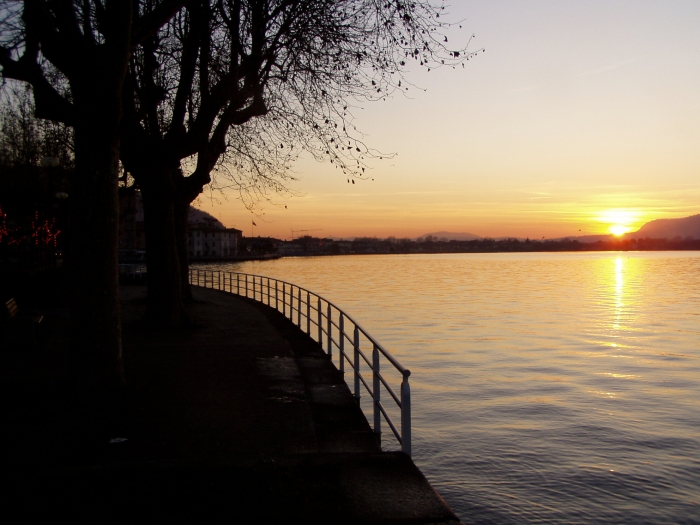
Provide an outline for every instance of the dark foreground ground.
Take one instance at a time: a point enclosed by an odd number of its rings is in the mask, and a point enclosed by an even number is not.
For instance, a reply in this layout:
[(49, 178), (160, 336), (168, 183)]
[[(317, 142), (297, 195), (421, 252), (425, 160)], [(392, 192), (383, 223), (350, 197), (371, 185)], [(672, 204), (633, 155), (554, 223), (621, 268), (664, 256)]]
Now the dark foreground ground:
[(43, 337), (38, 345), (4, 346), (0, 359), (2, 422), (2, 480), (0, 512), (5, 523), (29, 523), (62, 517), (73, 522), (108, 523), (274, 523), (459, 523), (456, 517), (408, 457), (401, 453), (383, 453), (341, 376), (315, 343), (276, 311), (258, 303), (210, 290), (196, 289), (191, 314), (198, 328), (181, 333), (152, 333), (140, 327), (145, 291), (142, 287), (122, 287), (125, 374), (129, 383), (124, 395), (111, 402), (111, 410), (95, 412), (94, 401), (71, 389), (67, 368), (66, 311), (58, 306), (45, 312)]

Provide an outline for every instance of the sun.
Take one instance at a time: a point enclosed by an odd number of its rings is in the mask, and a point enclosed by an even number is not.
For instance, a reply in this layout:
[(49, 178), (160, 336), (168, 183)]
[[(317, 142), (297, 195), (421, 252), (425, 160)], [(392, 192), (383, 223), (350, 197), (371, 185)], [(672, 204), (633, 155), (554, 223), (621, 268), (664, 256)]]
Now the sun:
[(597, 221), (602, 223), (607, 224), (607, 231), (616, 236), (621, 236), (627, 233), (635, 230), (634, 226), (640, 222), (641, 214), (638, 210), (622, 209), (611, 209), (600, 212), (597, 217)]
[(615, 224), (617, 225), (613, 225), (608, 228), (609, 231), (616, 236), (620, 236), (626, 233), (631, 230), (629, 228), (623, 225)]

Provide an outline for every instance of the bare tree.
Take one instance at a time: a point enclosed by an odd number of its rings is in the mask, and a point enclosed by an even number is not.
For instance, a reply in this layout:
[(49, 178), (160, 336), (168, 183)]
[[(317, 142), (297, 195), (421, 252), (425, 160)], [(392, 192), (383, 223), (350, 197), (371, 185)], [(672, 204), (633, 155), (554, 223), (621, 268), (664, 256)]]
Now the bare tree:
[(74, 162), (72, 129), (64, 124), (37, 118), (35, 114), (35, 108), (30, 87), (24, 84), (11, 81), (6, 83), (1, 95), (0, 122), (0, 165), (7, 167), (30, 166), (38, 166), (42, 157), (53, 157), (57, 159), (59, 166), (66, 168), (72, 168)]
[[(283, 189), (287, 162), (302, 148), (327, 159), (349, 176), (362, 177), (367, 159), (376, 154), (363, 143), (352, 125), (351, 107), (359, 101), (377, 100), (407, 87), (404, 75), (408, 61), (427, 68), (459, 65), (472, 55), (465, 49), (449, 50), (440, 17), (444, 7), (421, 0), (382, 2), (375, 0), (194, 0), (157, 33), (144, 41), (132, 58), (124, 90), (125, 117), (122, 128), (122, 160), (143, 192), (148, 257), (149, 317), (159, 324), (176, 325), (185, 319), (182, 293), (187, 294), (187, 252), (186, 223), (188, 206), (210, 182), (214, 169), (229, 173), (244, 192)], [(187, 177), (182, 169), (183, 160), (193, 166)]]
[(16, 1), (6, 0), (0, 6), (0, 63), (3, 79), (14, 79), (32, 85), (37, 117), (64, 123), (74, 128), (75, 173), (70, 196), (73, 225), (70, 250), (70, 280), (71, 344), (78, 381), (100, 388), (118, 385), (123, 381), (117, 267), (119, 127), (122, 115), (122, 88), (133, 49), (160, 29), (185, 4), (187, 0), (32, 0)]

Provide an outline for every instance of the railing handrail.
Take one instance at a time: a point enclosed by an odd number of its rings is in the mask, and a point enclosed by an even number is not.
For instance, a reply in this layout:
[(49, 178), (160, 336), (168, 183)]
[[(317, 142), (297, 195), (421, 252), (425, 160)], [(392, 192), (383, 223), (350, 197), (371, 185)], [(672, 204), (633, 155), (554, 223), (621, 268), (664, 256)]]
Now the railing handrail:
[[(246, 275), (250, 277), (257, 277), (263, 279), (270, 279), (293, 287), (306, 292), (320, 299), (340, 312), (358, 328), (372, 343), (377, 345), (378, 348), (382, 353), (401, 373), (410, 375), (410, 371), (404, 367), (373, 337), (358, 323), (349, 314), (345, 313), (342, 309), (332, 302), (312, 291), (293, 283), (279, 279), (258, 274), (253, 274), (242, 272), (225, 272), (236, 275)], [(191, 269), (191, 271), (216, 271), (214, 270), (209, 270)]]
[[(381, 422), (382, 416), (389, 426), (404, 452), (411, 456), (411, 410), (409, 378), (411, 373), (353, 318), (332, 302), (306, 288), (284, 280), (257, 274), (190, 268), (189, 280), (192, 285), (200, 285), (202, 273), (204, 277), (204, 287), (215, 289), (250, 298), (250, 278), (252, 282), (253, 299), (278, 310), (281, 302), (281, 312), (302, 330), (302, 314), (306, 322), (306, 333), (317, 341), (323, 350), (325, 338), (327, 352), (331, 360), (334, 346), (339, 350), (339, 369), (343, 374), (347, 362), (354, 375), (354, 395), (359, 404), (361, 382), (373, 400), (374, 432), (381, 436)], [(380, 353), (402, 375), (400, 396), (396, 394), (380, 371)], [(399, 431), (380, 400), (382, 385), (401, 411), (401, 422)], [(372, 374), (372, 388), (362, 375), (360, 368), (360, 355)], [(371, 344), (372, 354), (369, 359), (360, 347), (360, 333)], [(350, 343), (354, 359), (345, 349), (345, 341)], [(346, 320), (352, 324), (353, 330), (349, 332), (344, 328)], [(333, 320), (333, 309), (337, 312), (338, 323)], [(312, 335), (312, 324), (317, 335)], [(338, 335), (337, 339), (333, 337), (335, 330)], [(228, 290), (225, 282), (228, 275)], [(215, 274), (218, 278), (215, 287)], [(305, 304), (305, 313), (301, 310)], [(323, 302), (326, 306), (324, 314)]]

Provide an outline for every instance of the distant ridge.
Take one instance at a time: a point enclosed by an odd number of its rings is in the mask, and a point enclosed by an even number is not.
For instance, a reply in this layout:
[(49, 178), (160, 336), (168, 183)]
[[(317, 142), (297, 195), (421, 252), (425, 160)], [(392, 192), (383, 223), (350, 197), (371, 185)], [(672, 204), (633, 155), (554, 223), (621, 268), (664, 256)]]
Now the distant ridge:
[(447, 238), (449, 240), (465, 241), (476, 240), (483, 238), (482, 237), (471, 233), (463, 232), (456, 232), (438, 231), (440, 232), (428, 233), (418, 238), (424, 238), (430, 236), (439, 239)]
[(667, 238), (671, 239), (679, 236), (683, 238), (690, 237), (700, 239), (700, 213), (689, 217), (674, 219), (659, 219), (651, 221), (643, 225), (637, 232), (624, 234), (626, 238)]

